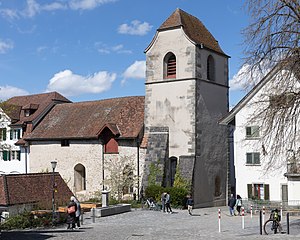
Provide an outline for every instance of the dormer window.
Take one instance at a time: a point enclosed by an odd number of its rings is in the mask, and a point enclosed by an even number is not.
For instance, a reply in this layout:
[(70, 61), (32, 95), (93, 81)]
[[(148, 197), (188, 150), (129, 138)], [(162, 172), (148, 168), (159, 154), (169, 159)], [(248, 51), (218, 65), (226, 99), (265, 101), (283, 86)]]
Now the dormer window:
[(30, 115), (30, 109), (26, 109), (25, 112), (25, 117), (31, 116)]
[(210, 54), (207, 59), (207, 79), (213, 81), (215, 80), (215, 63), (214, 59)]
[(176, 78), (176, 58), (174, 54), (170, 52), (165, 56), (164, 61), (164, 78)]
[(24, 106), (23, 107), (24, 115), (25, 117), (29, 117), (31, 115), (38, 109), (39, 105), (37, 104), (28, 104)]

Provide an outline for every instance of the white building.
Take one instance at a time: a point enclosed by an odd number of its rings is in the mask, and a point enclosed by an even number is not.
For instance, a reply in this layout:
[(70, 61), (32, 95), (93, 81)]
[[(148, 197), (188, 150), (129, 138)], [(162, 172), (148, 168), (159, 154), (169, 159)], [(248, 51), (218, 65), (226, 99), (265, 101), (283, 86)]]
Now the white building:
[[(236, 183), (235, 193), (240, 195), (243, 198), (276, 201), (287, 201), (291, 204), (297, 200), (300, 200), (300, 191), (299, 172), (294, 174), (290, 174), (287, 168), (288, 164), (287, 160), (289, 157), (288, 149), (291, 149), (288, 141), (282, 141), (286, 150), (282, 151), (276, 156), (271, 155), (270, 147), (274, 146), (275, 135), (267, 142), (263, 135), (266, 128), (263, 124), (264, 115), (267, 109), (275, 98), (285, 96), (289, 93), (283, 92), (284, 88), (279, 87), (285, 83), (281, 81), (281, 74), (285, 74), (289, 71), (281, 70), (279, 64), (265, 76), (237, 105), (231, 110), (227, 116), (222, 119), (220, 123), (233, 126), (234, 130), (232, 134), (233, 140), (233, 153)], [(289, 83), (292, 87), (290, 91), (297, 86), (292, 75)], [(295, 147), (297, 150), (297, 143), (293, 143)], [(268, 164), (272, 158), (272, 165)], [(290, 127), (286, 125), (286, 130)]]
[(0, 115), (0, 174), (19, 173), (30, 173), (30, 161), (29, 157), (30, 149), (28, 145), (24, 140), (24, 137), (32, 131), (40, 122), (43, 118), (51, 109), (55, 104), (71, 102), (56, 92), (49, 93), (13, 97), (2, 103), (1, 102)]

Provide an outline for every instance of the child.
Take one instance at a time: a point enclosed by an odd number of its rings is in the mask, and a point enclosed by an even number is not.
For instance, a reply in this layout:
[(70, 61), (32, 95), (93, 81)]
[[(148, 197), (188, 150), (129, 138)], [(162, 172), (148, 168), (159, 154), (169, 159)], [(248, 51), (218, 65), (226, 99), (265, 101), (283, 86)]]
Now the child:
[(189, 215), (192, 215), (193, 203), (194, 205), (192, 197), (189, 195), (186, 203), (188, 210)]

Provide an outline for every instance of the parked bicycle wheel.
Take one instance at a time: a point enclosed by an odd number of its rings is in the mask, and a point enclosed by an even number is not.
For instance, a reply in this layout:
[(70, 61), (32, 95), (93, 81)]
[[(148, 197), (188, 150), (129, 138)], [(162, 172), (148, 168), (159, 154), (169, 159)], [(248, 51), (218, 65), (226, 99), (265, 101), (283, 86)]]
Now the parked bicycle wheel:
[(264, 231), (266, 235), (276, 234), (277, 233), (281, 233), (282, 229), (282, 228), (281, 224), (278, 221), (269, 219), (269, 220), (266, 221), (264, 225)]

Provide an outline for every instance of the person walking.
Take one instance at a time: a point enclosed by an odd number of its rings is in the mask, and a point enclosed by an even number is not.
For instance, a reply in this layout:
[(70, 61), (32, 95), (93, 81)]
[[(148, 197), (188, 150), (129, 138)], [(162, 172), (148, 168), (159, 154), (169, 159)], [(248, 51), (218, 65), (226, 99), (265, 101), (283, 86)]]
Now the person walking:
[(239, 217), (241, 214), (241, 209), (242, 203), (242, 199), (240, 195), (237, 195), (236, 204), (236, 209), (238, 213)]
[(165, 212), (166, 200), (166, 194), (164, 191), (161, 195), (161, 200), (162, 208), (163, 212)]
[(170, 198), (170, 194), (168, 191), (166, 194), (166, 202), (165, 203), (167, 212), (170, 213), (172, 213), (172, 210), (170, 204), (171, 196)]
[(187, 207), (189, 215), (192, 215), (193, 203), (194, 205), (193, 198), (190, 196), (192, 195), (189, 195), (186, 202)]
[(76, 203), (77, 207), (77, 209), (75, 215), (75, 222), (77, 226), (77, 228), (80, 228), (80, 222), (81, 210), (81, 206), (79, 201), (74, 197), (74, 202)]
[(228, 201), (229, 211), (231, 216), (234, 216), (234, 207), (236, 203), (236, 200), (233, 194), (231, 194), (231, 196)]
[(75, 228), (76, 214), (77, 208), (77, 204), (75, 202), (75, 198), (73, 195), (70, 199), (70, 201), (67, 207), (67, 214), (68, 212), (67, 222), (68, 226), (67, 229), (73, 229)]

